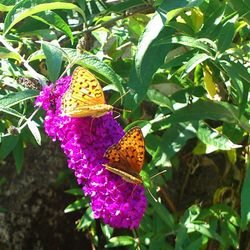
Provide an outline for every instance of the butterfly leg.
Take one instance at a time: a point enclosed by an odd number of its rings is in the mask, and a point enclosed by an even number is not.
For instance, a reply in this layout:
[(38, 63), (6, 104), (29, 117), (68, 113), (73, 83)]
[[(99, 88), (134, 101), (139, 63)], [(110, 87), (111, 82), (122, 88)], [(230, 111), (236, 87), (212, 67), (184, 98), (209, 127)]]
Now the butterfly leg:
[(97, 118), (93, 117), (92, 117), (90, 124), (90, 134), (92, 137), (92, 131), (94, 120)]
[(136, 189), (138, 185), (136, 184), (135, 183), (131, 193), (132, 199), (133, 199), (134, 192)]
[(122, 184), (117, 185), (117, 188), (119, 188), (123, 186), (123, 185), (127, 183), (124, 181), (123, 180)]

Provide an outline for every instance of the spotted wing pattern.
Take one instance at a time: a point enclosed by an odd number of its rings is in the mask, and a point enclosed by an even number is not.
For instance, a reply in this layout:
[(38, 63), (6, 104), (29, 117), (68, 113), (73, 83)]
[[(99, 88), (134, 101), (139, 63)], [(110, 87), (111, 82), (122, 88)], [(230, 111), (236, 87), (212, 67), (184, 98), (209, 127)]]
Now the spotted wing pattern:
[(125, 180), (132, 183), (137, 184), (142, 182), (141, 178), (139, 174), (143, 166), (144, 162), (145, 149), (144, 140), (140, 127), (134, 127), (126, 133), (120, 141), (116, 144), (108, 148), (104, 156), (108, 159), (108, 163), (104, 165), (106, 169), (120, 176)]
[(114, 108), (110, 105), (105, 104), (105, 100), (104, 96), (103, 91), (100, 84), (93, 74), (85, 68), (79, 66), (74, 70), (69, 88), (65, 93), (62, 99), (62, 108), (63, 114), (73, 117), (83, 117), (87, 116), (98, 117), (103, 115)]

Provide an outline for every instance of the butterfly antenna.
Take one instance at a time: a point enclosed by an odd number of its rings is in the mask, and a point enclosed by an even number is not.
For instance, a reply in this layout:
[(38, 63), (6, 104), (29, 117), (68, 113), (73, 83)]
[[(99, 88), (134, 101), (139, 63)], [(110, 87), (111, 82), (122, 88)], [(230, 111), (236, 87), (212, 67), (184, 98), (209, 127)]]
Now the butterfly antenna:
[(158, 202), (158, 201), (154, 196), (148, 187), (147, 190), (148, 191), (150, 195), (157, 204)]
[[(168, 170), (164, 170), (156, 174), (149, 178), (151, 179), (151, 180), (159, 175), (161, 175), (161, 174), (166, 172)], [(159, 201), (154, 197), (154, 196), (148, 187), (147, 189), (150, 195), (156, 203), (157, 202)]]
[[(119, 109), (119, 108), (113, 107), (113, 110), (118, 110), (119, 111), (131, 112), (131, 110), (126, 110), (126, 109)], [(113, 105), (112, 105), (113, 106)]]
[(120, 100), (131, 91), (129, 90), (126, 92), (117, 99), (112, 105), (112, 106)]
[(114, 110), (114, 114), (115, 113), (119, 114), (113, 118), (115, 119), (118, 119), (120, 117), (120, 113)]
[(161, 175), (163, 173), (167, 172), (167, 170), (164, 170), (156, 174), (149, 178), (151, 179), (151, 180), (159, 175)]
[(77, 57), (74, 57), (71, 63), (69, 63), (61, 75), (60, 78), (64, 76), (63, 75), (67, 72), (67, 70), (73, 66), (77, 60)]

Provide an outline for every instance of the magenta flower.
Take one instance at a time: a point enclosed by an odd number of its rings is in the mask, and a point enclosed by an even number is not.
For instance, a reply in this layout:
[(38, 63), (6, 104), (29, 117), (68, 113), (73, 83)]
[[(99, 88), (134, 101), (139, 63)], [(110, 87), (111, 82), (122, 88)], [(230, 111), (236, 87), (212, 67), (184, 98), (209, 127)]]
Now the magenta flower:
[(73, 118), (61, 115), (61, 100), (62, 96), (69, 86), (72, 77), (65, 77), (58, 80), (55, 86), (51, 85), (44, 88), (36, 99), (35, 104), (42, 107), (46, 112), (44, 123), (45, 131), (54, 141), (59, 140), (62, 148), (68, 159), (68, 164), (69, 168), (73, 169), (78, 182), (83, 187), (84, 195), (90, 196), (92, 209), (95, 218), (102, 218), (105, 223), (113, 227), (122, 228), (134, 228), (138, 227), (146, 208), (146, 198), (144, 192), (144, 187), (140, 185), (134, 185), (125, 181), (120, 177), (106, 170), (102, 164), (108, 162), (102, 157), (109, 146), (116, 144), (123, 135), (124, 131), (110, 113), (95, 119), (89, 117), (83, 118)]

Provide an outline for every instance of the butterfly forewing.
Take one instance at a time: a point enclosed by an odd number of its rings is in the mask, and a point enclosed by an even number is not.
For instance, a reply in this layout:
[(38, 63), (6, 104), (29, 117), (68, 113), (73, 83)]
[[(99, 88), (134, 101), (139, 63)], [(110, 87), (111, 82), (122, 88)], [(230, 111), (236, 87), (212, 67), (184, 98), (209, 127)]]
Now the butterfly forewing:
[(72, 77), (72, 79), (70, 87), (70, 91), (72, 95), (72, 97), (83, 101), (81, 102), (87, 103), (104, 104), (105, 102), (104, 95), (101, 86), (98, 81), (93, 74), (86, 69), (82, 67), (77, 67), (74, 71)]
[(74, 71), (72, 76), (72, 80), (70, 84), (69, 88), (65, 93), (62, 99), (62, 110), (64, 114), (69, 116), (76, 117), (83, 117), (87, 116), (98, 117), (103, 115), (109, 111), (112, 110), (112, 106), (105, 104), (104, 95), (101, 86), (95, 76), (86, 69), (82, 67), (77, 67)]
[(105, 158), (109, 159), (109, 163), (105, 167), (110, 171), (121, 176), (124, 180), (134, 183), (142, 183), (141, 178), (139, 174), (143, 166), (144, 162), (145, 147), (144, 143), (144, 139), (140, 127), (135, 127), (128, 131), (124, 136), (117, 144), (110, 147), (105, 154)]

